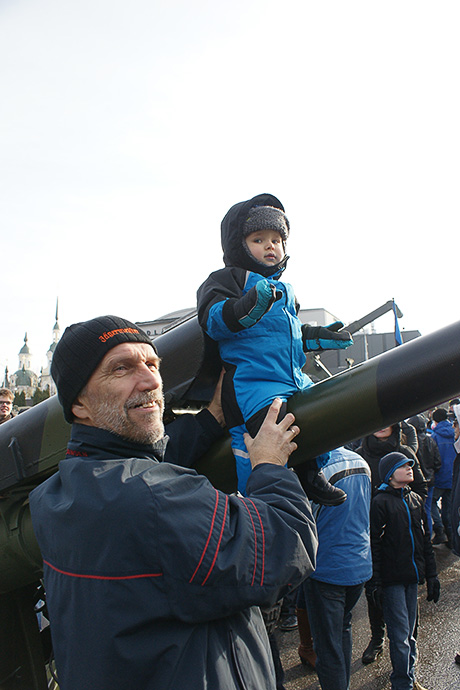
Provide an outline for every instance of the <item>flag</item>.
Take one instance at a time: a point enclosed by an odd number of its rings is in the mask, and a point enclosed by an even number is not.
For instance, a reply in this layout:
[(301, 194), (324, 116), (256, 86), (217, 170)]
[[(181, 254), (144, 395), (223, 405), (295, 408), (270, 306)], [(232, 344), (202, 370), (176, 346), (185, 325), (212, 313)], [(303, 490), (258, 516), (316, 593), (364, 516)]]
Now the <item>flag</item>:
[(393, 308), (395, 324), (395, 340), (396, 346), (402, 345), (403, 343), (399, 326), (397, 314), (395, 301), (393, 299)]

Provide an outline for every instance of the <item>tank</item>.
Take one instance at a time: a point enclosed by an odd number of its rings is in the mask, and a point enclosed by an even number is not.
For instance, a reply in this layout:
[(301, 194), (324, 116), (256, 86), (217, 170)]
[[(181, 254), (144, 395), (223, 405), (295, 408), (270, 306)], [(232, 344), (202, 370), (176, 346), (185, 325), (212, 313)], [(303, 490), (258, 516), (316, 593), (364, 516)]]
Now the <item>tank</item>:
[[(55, 471), (65, 452), (71, 428), (64, 419), (56, 395), (0, 426), (0, 648), (11, 650), (0, 664), (0, 689), (36, 690), (48, 687), (43, 654), (33, 610), (42, 572), (41, 556), (33, 532), (28, 504), (28, 493)], [(326, 379), (295, 395), (288, 402), (288, 409), (294, 413), (301, 432), (296, 440), (299, 448), (290, 458), (291, 466), (442, 403), (460, 393), (460, 321), (429, 335), (418, 338), (334, 376)], [(199, 409), (210, 400), (220, 371), (220, 363), (215, 345), (202, 333), (195, 315), (154, 340), (161, 358), (167, 416), (174, 411)], [(214, 445), (196, 465), (197, 471), (207, 476), (215, 487), (230, 493), (236, 489), (236, 472), (228, 436)], [(17, 673), (26, 679), (22, 685)]]

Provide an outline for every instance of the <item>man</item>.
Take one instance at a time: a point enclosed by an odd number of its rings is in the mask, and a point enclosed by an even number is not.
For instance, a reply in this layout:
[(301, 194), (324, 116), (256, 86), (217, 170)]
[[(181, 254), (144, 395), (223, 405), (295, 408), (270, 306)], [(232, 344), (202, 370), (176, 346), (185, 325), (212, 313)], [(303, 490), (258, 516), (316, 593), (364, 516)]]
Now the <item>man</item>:
[(13, 418), (12, 411), (13, 402), (14, 398), (12, 391), (7, 388), (0, 388), (0, 424), (1, 424), (12, 418)]
[[(358, 454), (343, 447), (332, 451), (331, 456), (323, 470), (327, 480), (345, 491), (348, 497), (342, 505), (332, 507), (313, 504), (313, 513), (316, 519), (319, 540), (316, 570), (301, 586), (298, 607), (300, 646), (298, 651), (302, 661), (315, 666), (322, 690), (348, 690), (350, 683), (352, 644), (351, 622), (353, 609), (372, 574), (369, 516), (372, 489), (370, 468), (365, 460)], [(309, 640), (310, 628), (313, 638), (316, 661)], [(298, 475), (302, 477), (301, 464)]]
[[(451, 503), (451, 519), (452, 541), (452, 550), (455, 555), (460, 556), (460, 404), (455, 404), (455, 401), (451, 401), (453, 412), (455, 416), (453, 424), (455, 442), (454, 443), (454, 448), (456, 452), (456, 457), (453, 464), (453, 477)], [(456, 652), (454, 659), (456, 663), (460, 665), (460, 652)]]
[(425, 510), (427, 515), (428, 525), (431, 536), (432, 532), (432, 525), (431, 508), (435, 484), (435, 474), (441, 469), (442, 463), (439, 448), (433, 437), (427, 433), (427, 421), (423, 413), (410, 417), (408, 421), (416, 431), (418, 443), (418, 447), (416, 454), (422, 471), (427, 483), (427, 496), (425, 500)]
[[(454, 443), (454, 448), (456, 455), (453, 465), (453, 478), (451, 502), (451, 519), (452, 541), (452, 551), (458, 556), (460, 556), (460, 404), (453, 406), (455, 418), (453, 425), (455, 442)], [(457, 663), (460, 663), (460, 659)]]
[(449, 409), (447, 417), (452, 423), (453, 424), (455, 424), (456, 420), (456, 418), (455, 407), (460, 405), (460, 399), (457, 397), (449, 401)]
[[(435, 485), (431, 509), (434, 535), (433, 540), (434, 545), (445, 543), (450, 549), (452, 545), (451, 540), (452, 535), (451, 524), (451, 500), (453, 469), (453, 465), (456, 454), (454, 446), (455, 438), (455, 432), (445, 409), (440, 407), (433, 411), (432, 418), (435, 425), (431, 433), (438, 446), (441, 458), (441, 468), (435, 475)], [(441, 500), (441, 512), (437, 505)]]
[(291, 452), (297, 447), (293, 440), (298, 432), (292, 413), (276, 424), (281, 402), (276, 400), (256, 438), (246, 438), (253, 468), (246, 498), (224, 495), (191, 469), (161, 461), (167, 440), (162, 423), (163, 399), (158, 356), (148, 337), (131, 322), (110, 315), (68, 327), (56, 348), (51, 368), (66, 419), (73, 424), (66, 459), (60, 463), (59, 471), (30, 494), (32, 521), (43, 556), (45, 584), (60, 690), (165, 690), (183, 688), (222, 690), (275, 688), (275, 676), (267, 637), (258, 605), (272, 605), (310, 573), (315, 563), (316, 530), (307, 500), (294, 473), (284, 467)]

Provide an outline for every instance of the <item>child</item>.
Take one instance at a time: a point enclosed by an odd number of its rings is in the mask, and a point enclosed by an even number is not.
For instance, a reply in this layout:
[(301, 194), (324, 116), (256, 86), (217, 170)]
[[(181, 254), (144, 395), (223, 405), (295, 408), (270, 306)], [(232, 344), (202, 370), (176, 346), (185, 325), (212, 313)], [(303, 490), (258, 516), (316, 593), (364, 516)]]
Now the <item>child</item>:
[[(285, 402), (291, 395), (312, 385), (310, 378), (301, 370), (306, 361), (305, 351), (347, 347), (353, 342), (349, 332), (335, 332), (344, 324), (338, 323), (328, 328), (302, 325), (297, 316), (298, 306), (291, 285), (280, 280), (288, 259), (285, 253), (285, 245), (289, 232), (289, 223), (280, 200), (269, 194), (261, 194), (251, 199), (237, 204), (228, 211), (221, 224), (221, 235), (225, 268), (212, 273), (198, 290), (198, 316), (201, 327), (218, 344), (225, 371), (222, 393), (225, 418), (232, 438), (232, 446), (236, 461), (239, 489), (243, 494), (251, 467), (243, 436), (246, 431), (253, 437), (263, 420), (269, 406), (276, 396)], [(309, 479), (309, 497), (319, 503), (335, 505), (346, 499), (346, 493), (328, 483), (313, 459), (314, 469)]]
[(439, 601), (440, 585), (437, 575), (435, 559), (422, 498), (410, 489), (409, 483), (413, 481), (413, 460), (398, 452), (391, 452), (380, 459), (379, 472), (382, 483), (371, 503), (371, 544), (373, 564), (373, 576), (368, 586), (369, 594), (376, 605), (382, 607), (390, 644), (390, 655), (393, 669), (391, 676), (392, 690), (424, 690), (414, 679), (414, 668), (416, 653), (416, 644), (414, 633), (417, 615), (418, 584), (423, 583), (426, 577), (428, 601)]

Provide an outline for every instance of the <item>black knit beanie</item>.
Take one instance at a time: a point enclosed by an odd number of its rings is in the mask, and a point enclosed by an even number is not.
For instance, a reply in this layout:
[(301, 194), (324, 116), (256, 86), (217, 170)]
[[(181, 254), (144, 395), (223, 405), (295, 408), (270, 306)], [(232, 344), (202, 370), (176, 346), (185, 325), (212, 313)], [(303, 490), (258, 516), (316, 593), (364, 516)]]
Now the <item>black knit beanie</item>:
[(447, 412), (444, 408), (437, 408), (433, 411), (432, 415), (432, 419), (437, 423), (441, 422), (442, 421), (446, 421), (448, 417)]
[(69, 423), (73, 423), (72, 405), (107, 352), (114, 347), (122, 343), (129, 342), (147, 343), (156, 349), (149, 337), (133, 323), (120, 317), (110, 315), (100, 317), (84, 322), (74, 324), (66, 328), (54, 351), (51, 367), (51, 374), (57, 388), (59, 400), (63, 408), (65, 418)]
[(379, 474), (382, 482), (388, 484), (389, 480), (397, 468), (404, 466), (408, 462), (412, 467), (414, 464), (414, 460), (405, 456), (404, 454), (395, 451), (387, 454), (380, 459), (379, 466)]
[(260, 230), (273, 230), (279, 233), (284, 243), (287, 239), (289, 234), (289, 222), (286, 215), (281, 209), (270, 206), (256, 206), (251, 209), (248, 217), (243, 225), (243, 237)]

